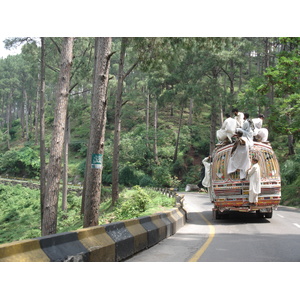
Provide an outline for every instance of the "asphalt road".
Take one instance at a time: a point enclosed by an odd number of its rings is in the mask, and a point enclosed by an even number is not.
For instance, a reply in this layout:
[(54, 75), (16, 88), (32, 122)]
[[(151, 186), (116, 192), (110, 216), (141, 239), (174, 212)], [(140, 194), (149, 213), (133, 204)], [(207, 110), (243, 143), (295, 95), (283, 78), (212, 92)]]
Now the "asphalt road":
[(216, 220), (212, 219), (212, 205), (206, 193), (186, 192), (181, 193), (185, 196), (184, 207), (188, 214), (188, 219), (186, 225), (179, 230), (176, 234), (160, 242), (149, 249), (137, 254), (133, 257), (126, 262), (235, 262), (300, 262), (300, 210), (281, 206), (277, 210), (273, 212), (273, 219), (258, 218), (256, 214), (238, 213), (231, 214), (228, 218)]

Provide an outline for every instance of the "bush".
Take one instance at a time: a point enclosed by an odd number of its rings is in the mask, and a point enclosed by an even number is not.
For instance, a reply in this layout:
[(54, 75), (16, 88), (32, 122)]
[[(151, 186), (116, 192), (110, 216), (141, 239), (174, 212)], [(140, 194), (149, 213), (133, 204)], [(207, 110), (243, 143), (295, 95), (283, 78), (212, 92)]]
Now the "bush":
[(300, 190), (299, 186), (300, 182), (300, 178), (298, 178), (294, 183), (290, 185), (286, 185), (282, 186), (282, 190), (281, 203), (283, 205), (296, 207), (300, 207)]
[(135, 169), (129, 166), (125, 166), (125, 167), (121, 169), (119, 177), (119, 182), (122, 186), (123, 185), (130, 187), (136, 185), (138, 185), (139, 181), (138, 177), (135, 173)]
[(82, 157), (86, 157), (87, 153), (87, 146), (85, 142), (76, 142), (74, 141), (69, 144), (70, 151), (74, 152), (75, 153), (76, 153)]
[(40, 163), (39, 156), (38, 152), (28, 147), (24, 147), (18, 150), (12, 150), (8, 151), (0, 157), (0, 172), (19, 177), (25, 176), (31, 178), (39, 176), (40, 167)]
[(294, 182), (297, 178), (299, 173), (300, 168), (300, 164), (298, 161), (290, 160), (286, 160), (281, 166), (281, 178), (282, 182), (284, 185), (288, 185)]
[(140, 179), (139, 184), (141, 187), (147, 187), (145, 186), (151, 187), (149, 186), (154, 186), (154, 182), (152, 178), (148, 175), (145, 175)]
[(169, 168), (165, 166), (158, 166), (154, 168), (153, 173), (154, 182), (156, 183), (156, 186), (165, 187), (178, 187), (178, 186), (180, 182), (176, 176), (172, 176), (170, 173)]
[(34, 238), (41, 235), (40, 228), (40, 206), (39, 191), (23, 187), (19, 185), (13, 186), (4, 185), (0, 184), (0, 243), (5, 243), (28, 238)]
[(125, 193), (121, 193), (120, 198), (120, 204), (116, 209), (115, 214), (117, 218), (118, 219), (122, 220), (127, 219), (137, 218), (140, 214), (140, 213), (145, 211), (146, 209), (147, 204), (150, 202), (150, 198), (146, 192), (140, 187), (139, 186), (135, 186), (130, 192)]

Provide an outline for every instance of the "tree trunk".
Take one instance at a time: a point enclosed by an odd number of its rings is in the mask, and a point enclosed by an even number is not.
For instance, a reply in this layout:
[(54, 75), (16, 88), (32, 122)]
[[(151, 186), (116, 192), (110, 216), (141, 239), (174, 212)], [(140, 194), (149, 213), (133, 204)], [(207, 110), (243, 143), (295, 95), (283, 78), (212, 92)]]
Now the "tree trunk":
[(146, 137), (147, 147), (149, 147), (149, 130), (150, 114), (150, 93), (148, 92), (146, 99), (146, 116), (145, 114), (146, 122)]
[(115, 103), (115, 112), (114, 135), (114, 146), (113, 155), (112, 178), (112, 205), (115, 205), (119, 197), (119, 159), (120, 141), (121, 119), (122, 97), (123, 90), (124, 72), (124, 64), (127, 42), (127, 38), (122, 38), (121, 50), (120, 55), (119, 63), (118, 78), (117, 95)]
[(88, 151), (85, 185), (84, 214), (84, 218), (83, 227), (97, 226), (99, 222), (99, 207), (101, 200), (102, 161), (103, 160), (105, 131), (107, 116), (107, 91), (110, 63), (110, 55), (112, 38), (107, 38), (97, 37), (95, 40), (95, 52), (94, 79), (92, 101), (90, 135)]
[[(25, 136), (25, 120), (24, 122), (25, 118), (24, 116), (25, 114), (25, 105), (24, 101), (25, 103), (24, 99), (22, 103), (21, 102), (20, 115), (20, 119), (22, 134), (22, 138), (26, 137)], [(23, 96), (25, 96), (24, 94), (24, 90), (23, 92)]]
[(154, 106), (154, 143), (153, 147), (155, 163), (158, 165), (159, 163), (158, 155), (157, 144), (157, 136), (158, 118), (158, 103), (156, 98)]
[(6, 116), (7, 124), (7, 149), (10, 150), (10, 131), (11, 115), (11, 106), (10, 101), (11, 101), (9, 98), (9, 102), (7, 106), (7, 118)]
[(189, 113), (189, 117), (188, 122), (189, 126), (191, 126), (193, 122), (193, 114), (194, 104), (194, 100), (192, 99), (190, 99)]
[(122, 38), (120, 55), (118, 75), (118, 83), (116, 100), (115, 105), (114, 142), (113, 158), (112, 175), (112, 205), (115, 205), (119, 197), (119, 159), (120, 145), (121, 123), (121, 111), (123, 103), (122, 95), (123, 93), (123, 83), (125, 79), (135, 67), (138, 63), (138, 61), (132, 65), (130, 69), (124, 75), (124, 65), (126, 50), (128, 42), (128, 38)]
[(212, 154), (214, 147), (215, 149), (216, 132), (216, 122), (217, 118), (216, 113), (216, 101), (213, 99), (211, 106), (211, 123), (210, 140), (210, 155)]
[(292, 155), (296, 154), (295, 153), (294, 146), (294, 139), (293, 135), (288, 135), (288, 143), (289, 153), (287, 154)]
[(64, 139), (67, 109), (70, 81), (70, 77), (73, 52), (73, 37), (63, 38), (63, 43), (61, 57), (61, 65), (59, 77), (59, 84), (58, 88), (55, 112), (55, 117), (53, 127), (53, 132), (51, 144), (49, 165), (48, 169), (47, 184), (45, 196), (43, 225), (42, 230), (42, 235), (55, 234), (57, 225), (57, 208), (59, 192), (59, 183), (61, 175), (61, 162)]
[(178, 132), (177, 133), (177, 137), (176, 142), (174, 155), (173, 159), (173, 163), (175, 163), (177, 159), (178, 153), (179, 144), (181, 128), (183, 116), (184, 105), (182, 104), (181, 112), (180, 116)]
[[(38, 83), (36, 98), (35, 115), (34, 117), (35, 121), (35, 145), (39, 144), (38, 143), (39, 124), (38, 119), (39, 121), (39, 111), (40, 107), (39, 100), (39, 93), (41, 93), (40, 83), (39, 85)], [(40, 82), (42, 81), (39, 78)], [(46, 84), (41, 84), (44, 85)], [(44, 62), (44, 59), (43, 60)], [(42, 65), (42, 62), (41, 63)]]
[(241, 91), (242, 85), (242, 76), (243, 74), (242, 73), (243, 69), (242, 71), (242, 66), (240, 66), (239, 69), (239, 86), (238, 90)]
[[(98, 66), (101, 53), (97, 53), (100, 51), (97, 47), (99, 46), (99, 40), (95, 39), (94, 44), (95, 45), (94, 52), (94, 66), (93, 70), (92, 95), (92, 103), (95, 96), (96, 82), (97, 78), (96, 73), (98, 70)], [(86, 192), (87, 179), (88, 170), (90, 170), (89, 162), (87, 160), (89, 159), (90, 155), (90, 150), (88, 146), (87, 152), (85, 170), (84, 175), (84, 179), (82, 192), (81, 207), (81, 215), (85, 216), (84, 215), (85, 210)], [(86, 105), (88, 102), (87, 96), (84, 97)]]
[[(289, 134), (288, 137), (288, 143), (289, 155), (293, 155), (295, 154), (294, 145), (294, 139), (293, 134)], [(291, 117), (289, 114), (287, 117), (288, 124), (291, 125), (292, 122)]]
[(41, 228), (42, 228), (44, 209), (45, 194), (46, 186), (46, 172), (45, 151), (46, 153), (45, 146), (45, 91), (45, 41), (43, 37), (41, 39), (41, 75), (40, 81), (41, 79), (40, 86), (40, 106), (39, 104), (40, 112), (40, 196), (41, 218)]
[(27, 142), (29, 139), (29, 128), (28, 119), (29, 115), (28, 108), (29, 104), (28, 106), (28, 98), (26, 90), (24, 89), (23, 93), (24, 95), (24, 110), (25, 126), (25, 137)]
[(218, 68), (213, 68), (212, 73), (213, 78), (212, 85), (212, 92), (211, 111), (211, 122), (210, 141), (210, 155), (211, 155), (215, 147), (216, 137), (217, 117), (217, 108), (218, 104), (217, 103), (219, 98), (218, 91), (218, 76), (219, 72)]
[(65, 211), (67, 210), (67, 201), (68, 181), (68, 155), (69, 151), (70, 131), (70, 118), (69, 115), (66, 119), (65, 133), (64, 146), (64, 157), (63, 162), (64, 160), (63, 171), (63, 180), (62, 199), (62, 210)]

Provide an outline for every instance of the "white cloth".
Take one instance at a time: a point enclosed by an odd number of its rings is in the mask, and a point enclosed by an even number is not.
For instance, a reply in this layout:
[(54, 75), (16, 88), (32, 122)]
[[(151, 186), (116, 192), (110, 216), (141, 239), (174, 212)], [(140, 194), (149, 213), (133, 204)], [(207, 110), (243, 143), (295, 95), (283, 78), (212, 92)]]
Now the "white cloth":
[(245, 145), (241, 145), (239, 142), (236, 149), (230, 158), (229, 158), (227, 170), (227, 174), (234, 172), (239, 169), (240, 171), (240, 179), (242, 179), (246, 177), (246, 171), (250, 168), (251, 164), (249, 156), (249, 142), (247, 138), (243, 137), (239, 138), (242, 139), (245, 143)]
[(258, 163), (255, 163), (247, 172), (247, 173), (249, 180), (249, 202), (252, 203), (257, 203), (258, 201), (258, 196), (261, 192), (261, 181), (260, 168)]
[(258, 133), (259, 129), (263, 128), (262, 127), (262, 122), (264, 121), (260, 118), (255, 118), (253, 119), (252, 119), (255, 129), (254, 128), (253, 136), (256, 136)]
[(242, 127), (244, 122), (244, 114), (242, 112), (238, 112), (236, 116), (235, 117), (237, 123), (237, 127)]
[(221, 130), (220, 128), (217, 132), (217, 138), (219, 142), (225, 141), (226, 137), (228, 138), (231, 143), (232, 141), (231, 139), (235, 132), (237, 125), (236, 119), (230, 117), (226, 119), (225, 120), (222, 125)]
[(262, 140), (260, 141), (265, 142), (269, 141), (268, 140), (268, 129), (266, 128), (261, 128), (260, 130), (259, 128), (258, 134), (256, 134), (260, 136)]
[(243, 137), (247, 138), (249, 143), (249, 146), (252, 147), (253, 145), (253, 130), (251, 128), (250, 124), (248, 120), (245, 120), (245, 121), (242, 128), (237, 128), (237, 132), (241, 132), (243, 135)]
[(202, 179), (202, 184), (203, 186), (209, 188), (211, 184), (210, 183), (210, 170), (211, 164), (212, 163), (208, 162), (209, 157), (207, 157), (203, 159), (202, 162), (205, 168), (205, 176), (203, 180)]
[(259, 135), (261, 137), (261, 141), (263, 142), (267, 142), (268, 138), (268, 129), (266, 128), (262, 128), (262, 126), (263, 120), (260, 118), (256, 118), (252, 119), (252, 120), (255, 127), (253, 134), (253, 136), (255, 136)]

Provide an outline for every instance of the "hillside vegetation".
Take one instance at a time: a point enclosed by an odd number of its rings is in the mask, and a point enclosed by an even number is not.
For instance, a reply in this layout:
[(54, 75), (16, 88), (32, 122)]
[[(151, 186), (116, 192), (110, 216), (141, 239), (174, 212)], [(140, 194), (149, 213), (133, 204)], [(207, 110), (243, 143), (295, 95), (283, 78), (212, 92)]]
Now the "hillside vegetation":
[[(39, 190), (27, 188), (20, 185), (12, 186), (0, 184), (0, 244), (26, 239), (35, 238), (41, 236), (41, 230)], [(112, 208), (111, 203), (111, 199), (107, 198), (103, 201), (100, 207), (100, 212), (99, 225), (150, 215), (157, 212), (167, 211), (174, 207), (175, 203), (175, 199), (162, 194), (162, 193), (147, 189), (147, 191), (137, 186), (130, 190), (124, 189), (120, 196), (120, 200), (116, 207)], [(75, 192), (68, 193), (68, 211), (59, 210), (58, 217), (58, 233), (72, 231), (82, 228), (82, 217), (80, 213), (81, 207), (81, 197), (78, 197)], [(103, 194), (108, 193), (104, 188)], [(62, 205), (60, 200), (59, 207)]]
[[(299, 207), (300, 157), (298, 153), (300, 132), (300, 87), (299, 83), (300, 69), (299, 64), (300, 38), (227, 38), (112, 38), (108, 86), (105, 97), (107, 105), (101, 185), (101, 206), (108, 201), (111, 215), (106, 215), (100, 207), (99, 222), (116, 220), (120, 217), (135, 217), (120, 212), (120, 206), (128, 212), (137, 203), (123, 204), (121, 192), (124, 188), (132, 193), (141, 193), (138, 187), (150, 187), (183, 188), (188, 184), (199, 184), (202, 166), (201, 160), (210, 154), (216, 142), (216, 130), (220, 128), (224, 114), (236, 107), (243, 112), (248, 112), (251, 118), (257, 117), (258, 113), (266, 114), (263, 126), (269, 129), (269, 140), (280, 162), (282, 179), (282, 204)], [(47, 171), (50, 163), (51, 141), (54, 135), (55, 110), (59, 77), (61, 50), (64, 39), (59, 37), (41, 39), (27, 38), (10, 38), (6, 42), (8, 47), (22, 42), (22, 53), (0, 60), (0, 98), (2, 106), (0, 117), (0, 177), (15, 177), (46, 182), (48, 177)], [(67, 165), (67, 182), (85, 188), (86, 166), (90, 164), (89, 151), (90, 129), (95, 120), (91, 116), (92, 108), (95, 38), (79, 37), (74, 39), (73, 56), (69, 90), (64, 153), (67, 161), (62, 158), (62, 165)], [(40, 235), (40, 191), (21, 191), (21, 187), (5, 187), (1, 185), (1, 224), (3, 232), (2, 241), (11, 239), (13, 229), (28, 228), (18, 238)], [(81, 198), (69, 190), (67, 200), (67, 209), (61, 210), (61, 201), (57, 207), (58, 230), (72, 230), (82, 225), (82, 209)], [(45, 89), (41, 89), (41, 41), (45, 47)], [(42, 123), (41, 99), (42, 91), (45, 99), (44, 119)], [(45, 146), (45, 169), (41, 164), (43, 141)], [(120, 199), (115, 202), (114, 190), (116, 186), (120, 189)], [(45, 125), (44, 141), (42, 137), (41, 124)], [(30, 215), (35, 216), (35, 221), (30, 221)], [(61, 183), (62, 187), (63, 168), (61, 168)], [(45, 175), (41, 176), (41, 170), (45, 171)]]

